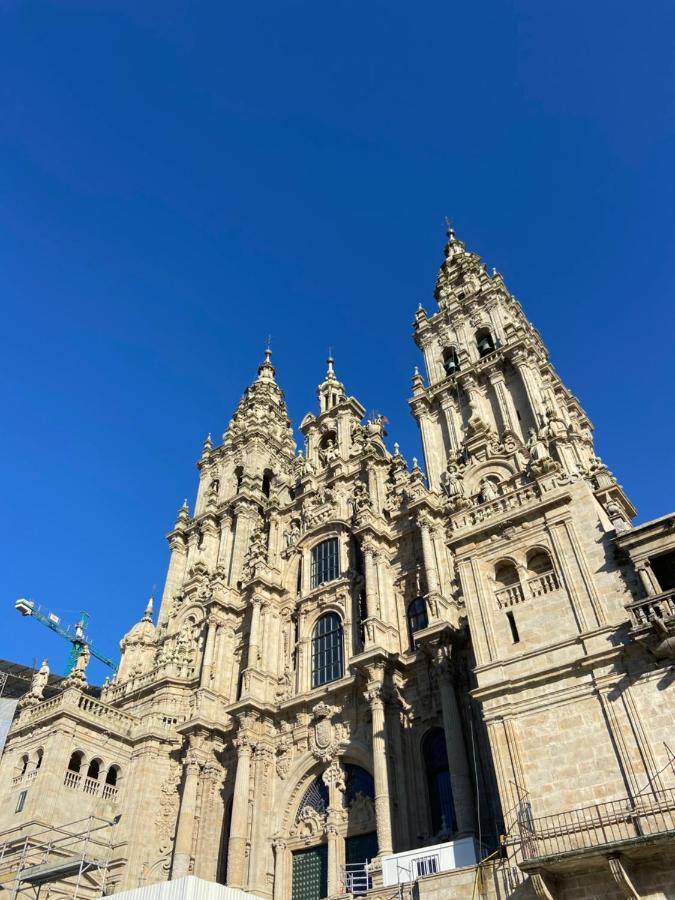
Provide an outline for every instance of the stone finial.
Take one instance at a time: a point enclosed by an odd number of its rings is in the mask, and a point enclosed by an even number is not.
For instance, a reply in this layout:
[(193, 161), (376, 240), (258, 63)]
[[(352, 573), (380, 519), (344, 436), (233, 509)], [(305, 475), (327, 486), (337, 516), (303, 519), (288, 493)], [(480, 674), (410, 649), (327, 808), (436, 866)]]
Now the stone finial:
[(209, 456), (213, 448), (212, 437), (210, 431), (203, 443), (202, 455), (202, 459), (203, 459)]
[(189, 508), (187, 498), (186, 498), (183, 503), (179, 510), (176, 522), (174, 528), (181, 528), (185, 526), (189, 523)]
[(146, 621), (151, 622), (152, 620), (153, 607), (154, 601), (154, 597), (151, 595), (148, 600), (145, 609), (142, 621)]

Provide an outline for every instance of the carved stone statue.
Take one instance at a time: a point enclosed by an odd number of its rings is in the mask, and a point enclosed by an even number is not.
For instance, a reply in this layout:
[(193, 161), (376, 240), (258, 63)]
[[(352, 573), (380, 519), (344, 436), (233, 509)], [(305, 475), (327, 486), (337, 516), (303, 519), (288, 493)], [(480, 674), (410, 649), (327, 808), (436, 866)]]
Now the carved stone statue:
[(64, 682), (64, 686), (72, 686), (83, 687), (87, 685), (86, 673), (86, 669), (90, 659), (90, 652), (88, 644), (84, 644), (78, 656), (73, 669)]
[(327, 441), (326, 446), (320, 453), (321, 462), (326, 466), (328, 466), (335, 462), (339, 457), (339, 450), (333, 438), (329, 437)]
[(31, 681), (30, 689), (20, 702), (21, 707), (35, 704), (42, 700), (44, 695), (44, 690), (48, 683), (50, 671), (46, 659), (44, 659), (40, 667), (34, 674)]
[(534, 428), (530, 428), (529, 434), (528, 447), (531, 459), (534, 463), (549, 458), (550, 456), (547, 446), (540, 436)]
[(451, 499), (458, 499), (464, 497), (464, 487), (462, 478), (457, 467), (452, 463), (445, 472), (441, 474), (440, 478), (442, 490), (447, 497)]
[(488, 502), (497, 498), (498, 496), (498, 492), (494, 482), (485, 477), (481, 481), (480, 486), (481, 490), (480, 491), (482, 502)]

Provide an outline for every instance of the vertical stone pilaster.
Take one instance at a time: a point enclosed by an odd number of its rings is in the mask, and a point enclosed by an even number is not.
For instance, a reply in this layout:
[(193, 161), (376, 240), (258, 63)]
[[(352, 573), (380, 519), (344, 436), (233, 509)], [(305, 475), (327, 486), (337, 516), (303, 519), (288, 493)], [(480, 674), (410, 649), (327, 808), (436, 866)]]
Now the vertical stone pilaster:
[(273, 840), (272, 845), (274, 853), (274, 873), (273, 900), (282, 900), (286, 897), (285, 872), (286, 867), (287, 845), (286, 841), (278, 837)]
[(207, 633), (203, 657), (200, 682), (201, 687), (211, 688), (214, 675), (214, 655), (218, 629), (218, 620), (212, 615), (207, 618)]

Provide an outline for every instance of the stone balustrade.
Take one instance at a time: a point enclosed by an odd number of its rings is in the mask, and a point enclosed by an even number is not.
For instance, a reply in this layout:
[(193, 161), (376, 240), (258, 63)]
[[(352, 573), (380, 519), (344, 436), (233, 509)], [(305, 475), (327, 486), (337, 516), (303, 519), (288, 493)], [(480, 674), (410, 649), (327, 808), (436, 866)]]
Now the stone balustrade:
[(647, 597), (642, 600), (629, 604), (627, 608), (630, 613), (634, 628), (641, 628), (650, 626), (656, 618), (665, 622), (669, 619), (675, 619), (675, 590), (662, 593)]
[(540, 487), (534, 483), (519, 486), (493, 499), (468, 508), (461, 509), (452, 515), (450, 521), (450, 527), (453, 532), (474, 527), (492, 519), (496, 519), (504, 515), (512, 514), (513, 512), (537, 503), (541, 497)]

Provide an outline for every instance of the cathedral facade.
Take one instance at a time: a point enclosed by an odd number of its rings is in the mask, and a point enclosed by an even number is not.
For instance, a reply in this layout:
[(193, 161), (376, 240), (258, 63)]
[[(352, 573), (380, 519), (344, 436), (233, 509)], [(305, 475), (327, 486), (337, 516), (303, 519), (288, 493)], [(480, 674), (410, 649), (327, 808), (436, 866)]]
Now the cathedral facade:
[[(25, 847), (78, 821), (97, 821), (108, 843), (106, 863), (77, 872), (77, 890), (89, 898), (193, 874), (269, 900), (318, 900), (350, 893), (382, 897), (674, 897), (675, 889), (674, 665), (675, 661), (675, 515), (633, 528), (634, 508), (594, 449), (591, 423), (549, 361), (545, 345), (502, 280), (449, 231), (432, 314), (419, 307), (413, 329), (427, 375), (414, 372), (410, 405), (421, 432), (425, 469), (385, 443), (384, 419), (364, 420), (365, 408), (345, 391), (330, 360), (315, 409), (300, 424), (305, 446), (299, 451), (269, 351), (218, 444), (207, 438), (199, 462), (199, 487), (192, 511), (184, 504), (169, 535), (170, 563), (155, 623), (152, 602), (121, 642), (120, 669), (96, 698), (86, 688), (86, 652), (55, 697), (43, 698), (44, 668), (23, 700), (0, 764), (0, 836), (5, 882), (24, 892)], [(75, 875), (64, 870), (48, 883), (49, 896), (72, 897)]]

